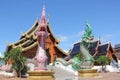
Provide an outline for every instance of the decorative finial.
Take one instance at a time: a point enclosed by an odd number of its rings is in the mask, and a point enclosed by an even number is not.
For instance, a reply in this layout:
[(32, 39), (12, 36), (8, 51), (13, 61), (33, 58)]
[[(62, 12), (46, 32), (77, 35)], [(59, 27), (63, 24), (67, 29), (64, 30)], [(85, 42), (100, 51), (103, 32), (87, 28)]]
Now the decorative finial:
[(43, 5), (42, 16), (45, 16), (45, 5)]
[(43, 9), (45, 9), (45, 5), (43, 5)]
[(50, 15), (48, 15), (47, 23), (48, 22), (50, 21)]
[(43, 6), (42, 15), (41, 16), (40, 23), (40, 27), (46, 27), (47, 25), (46, 17), (45, 10), (45, 6)]

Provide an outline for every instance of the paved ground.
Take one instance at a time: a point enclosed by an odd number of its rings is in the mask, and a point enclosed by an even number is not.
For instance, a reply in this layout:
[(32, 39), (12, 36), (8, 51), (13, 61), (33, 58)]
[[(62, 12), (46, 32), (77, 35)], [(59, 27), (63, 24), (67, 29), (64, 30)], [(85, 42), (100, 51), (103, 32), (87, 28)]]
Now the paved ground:
[[(97, 77), (83, 78), (77, 78), (69, 76), (66, 77), (66, 79), (63, 79), (62, 75), (60, 78), (56, 78), (56, 80), (120, 80), (120, 73), (99, 73), (99, 76)], [(27, 78), (9, 78), (5, 76), (1, 76), (0, 74), (0, 80), (27, 80)], [(59, 76), (60, 76), (60, 75), (59, 74)]]
[[(116, 72), (112, 73), (109, 72), (105, 73), (99, 73), (99, 76), (95, 77), (84, 78), (80, 77), (79, 78), (76, 76), (71, 72), (66, 71), (62, 69), (55, 67), (49, 67), (49, 69), (53, 69), (55, 71), (55, 75), (54, 75), (56, 79), (57, 80), (120, 80), (120, 73), (114, 73)], [(0, 76), (0, 80), (27, 80), (27, 78), (11, 78), (1, 75)]]
[(95, 77), (87, 78), (80, 78), (77, 80), (120, 80), (120, 73), (111, 73), (107, 72), (109, 73), (99, 73), (99, 76)]
[(120, 73), (116, 73), (118, 72), (114, 73), (116, 72), (112, 73), (108, 72), (106, 73), (99, 73), (99, 76), (95, 77), (84, 78), (80, 77), (79, 78), (74, 74), (71, 72), (69, 72), (57, 67), (52, 67), (52, 68), (55, 72), (55, 74), (56, 80), (120, 80)]

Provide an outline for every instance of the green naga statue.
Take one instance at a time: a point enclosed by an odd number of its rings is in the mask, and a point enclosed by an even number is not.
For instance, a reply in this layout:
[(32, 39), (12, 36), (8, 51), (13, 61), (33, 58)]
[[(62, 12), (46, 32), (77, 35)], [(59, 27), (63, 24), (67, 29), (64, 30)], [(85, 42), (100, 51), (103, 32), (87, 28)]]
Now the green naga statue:
[(94, 40), (94, 38), (91, 27), (88, 23), (89, 22), (86, 22), (86, 26), (87, 26), (85, 30), (85, 32), (80, 43), (80, 53), (79, 53), (75, 56), (74, 57), (74, 58), (66, 60), (67, 59), (58, 58), (57, 57), (55, 62), (59, 62), (63, 64), (65, 66), (72, 65), (72, 68), (75, 70), (86, 69), (90, 69), (92, 66), (94, 62), (94, 58), (90, 55), (89, 48), (93, 46), (92, 45)]
[[(92, 45), (94, 38), (91, 27), (88, 23), (87, 21), (86, 23), (87, 29), (86, 27), (85, 32), (80, 43), (80, 53), (75, 56), (74, 59), (74, 63), (72, 65), (73, 69), (77, 70), (84, 69), (90, 69), (92, 66), (94, 62), (94, 58), (90, 55), (89, 50), (90, 47), (92, 47)], [(82, 58), (79, 57), (82, 56)]]

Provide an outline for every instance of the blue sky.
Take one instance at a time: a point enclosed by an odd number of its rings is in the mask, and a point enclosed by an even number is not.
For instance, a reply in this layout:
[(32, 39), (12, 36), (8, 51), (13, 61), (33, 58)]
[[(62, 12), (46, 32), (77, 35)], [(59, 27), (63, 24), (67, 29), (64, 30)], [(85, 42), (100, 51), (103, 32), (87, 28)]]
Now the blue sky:
[(0, 0), (0, 53), (2, 53), (5, 51), (7, 42), (12, 43), (18, 41), (22, 33), (26, 32), (27, 30), (31, 28), (37, 18), (40, 19), (43, 5), (47, 6), (46, 7), (46, 15), (47, 19), (49, 17), (50, 24), (53, 32), (55, 36), (59, 39), (61, 39), (61, 43), (59, 45), (62, 49), (67, 50), (71, 49), (73, 44), (74, 43), (81, 40), (81, 37), (86, 26), (85, 23), (85, 22), (87, 19), (92, 28), (96, 40), (97, 39), (100, 37), (102, 43), (106, 43), (109, 40), (114, 47), (114, 44), (120, 43), (120, 0)]

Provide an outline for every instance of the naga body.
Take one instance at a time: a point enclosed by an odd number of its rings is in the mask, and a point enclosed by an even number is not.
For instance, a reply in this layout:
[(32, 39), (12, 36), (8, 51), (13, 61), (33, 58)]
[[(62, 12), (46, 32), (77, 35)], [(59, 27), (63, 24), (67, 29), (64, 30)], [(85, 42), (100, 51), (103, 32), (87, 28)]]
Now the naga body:
[(71, 59), (70, 58), (67, 62), (65, 59), (57, 58), (56, 60), (57, 62), (61, 62), (64, 66), (72, 65), (72, 68), (75, 70), (83, 69), (87, 69), (91, 68), (94, 63), (94, 58), (90, 55), (89, 48), (93, 46), (92, 45), (94, 38), (91, 27), (90, 26), (87, 22), (86, 25), (87, 27), (81, 41), (79, 45), (80, 45), (80, 52), (75, 56)]

